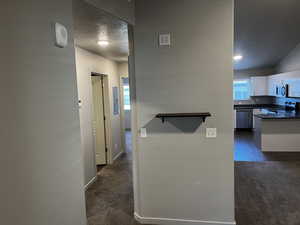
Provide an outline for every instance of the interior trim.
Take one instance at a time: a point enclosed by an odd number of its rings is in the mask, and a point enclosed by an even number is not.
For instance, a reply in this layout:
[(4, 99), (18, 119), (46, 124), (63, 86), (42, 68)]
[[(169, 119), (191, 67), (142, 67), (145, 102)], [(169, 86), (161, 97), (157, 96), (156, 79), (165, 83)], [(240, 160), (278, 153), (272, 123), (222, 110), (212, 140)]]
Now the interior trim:
[(135, 211), (134, 215), (136, 220), (141, 223), (144, 224), (155, 224), (174, 225), (236, 225), (236, 222), (229, 222), (213, 221), (191, 220), (181, 219), (163, 218), (144, 217), (143, 217), (139, 215)]
[(96, 182), (97, 178), (97, 176), (96, 176), (90, 180), (84, 187), (85, 192), (92, 184)]
[(105, 74), (93, 72), (91, 72), (91, 76), (108, 76)]
[(113, 159), (113, 162), (119, 158), (124, 152), (125, 151), (123, 151), (119, 152)]

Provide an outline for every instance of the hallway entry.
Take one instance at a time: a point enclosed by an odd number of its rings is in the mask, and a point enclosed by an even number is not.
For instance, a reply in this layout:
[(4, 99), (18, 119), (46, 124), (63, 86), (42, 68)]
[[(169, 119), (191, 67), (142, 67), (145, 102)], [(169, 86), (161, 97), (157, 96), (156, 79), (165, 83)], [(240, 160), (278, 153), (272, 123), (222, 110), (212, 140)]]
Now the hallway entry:
[(126, 151), (112, 164), (103, 167), (97, 174), (98, 179), (89, 188), (86, 193), (86, 201), (87, 211), (88, 225), (142, 225), (134, 219), (133, 179), (132, 174), (132, 157), (131, 132), (126, 130)]
[(105, 103), (104, 98), (105, 96), (104, 91), (103, 76), (100, 76), (92, 75), (92, 81), (93, 103), (93, 137), (94, 137), (96, 165), (103, 165), (107, 164), (107, 150), (106, 135), (105, 114)]

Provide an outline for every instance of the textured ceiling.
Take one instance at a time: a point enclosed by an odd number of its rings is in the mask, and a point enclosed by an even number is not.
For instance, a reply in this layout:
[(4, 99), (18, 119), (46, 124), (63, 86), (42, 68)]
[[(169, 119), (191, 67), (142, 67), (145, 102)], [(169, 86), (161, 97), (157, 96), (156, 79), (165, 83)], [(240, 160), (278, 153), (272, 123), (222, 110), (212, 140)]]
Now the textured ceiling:
[[(128, 60), (129, 47), (128, 46), (128, 34), (127, 23), (112, 16), (81, 0), (74, 0), (73, 3), (74, 25), (74, 32), (75, 44), (80, 47), (87, 50), (103, 56), (114, 61), (123, 62)], [(101, 47), (97, 44), (98, 40), (108, 40), (111, 44), (105, 48)]]
[(283, 58), (300, 43), (300, 0), (235, 0), (235, 54), (241, 54), (245, 57), (243, 60), (235, 64), (235, 70), (246, 69), (253, 69), (271, 67), (276, 66), (280, 61)]
[[(235, 39), (234, 50), (235, 54), (241, 54), (245, 57), (234, 66), (235, 70), (267, 68), (276, 66), (286, 55), (300, 43), (300, 0), (235, 0)], [(83, 48), (96, 53), (110, 59), (117, 61), (127, 61), (128, 53), (128, 32), (126, 23), (103, 12), (82, 0), (73, 0), (74, 12), (75, 44)], [(102, 48), (96, 43), (100, 39), (106, 39), (110, 41), (110, 46), (106, 48)]]

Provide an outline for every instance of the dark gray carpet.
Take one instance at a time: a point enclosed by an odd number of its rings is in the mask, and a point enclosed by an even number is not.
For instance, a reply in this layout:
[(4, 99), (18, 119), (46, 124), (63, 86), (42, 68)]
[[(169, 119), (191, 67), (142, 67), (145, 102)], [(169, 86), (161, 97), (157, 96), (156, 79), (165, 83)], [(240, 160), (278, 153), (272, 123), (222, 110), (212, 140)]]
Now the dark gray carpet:
[(88, 225), (141, 225), (136, 221), (135, 221), (133, 216), (134, 212), (132, 171), (131, 132), (126, 132), (126, 153), (116, 160), (113, 165), (104, 166), (99, 172), (97, 181), (86, 191), (86, 205), (87, 209)]
[[(236, 162), (235, 167), (236, 217), (237, 225), (300, 225), (300, 161), (295, 161), (277, 162), (267, 161), (265, 162)], [(104, 167), (99, 173), (97, 182), (92, 185), (86, 194), (87, 204), (87, 213), (89, 225), (140, 225), (133, 219), (133, 199), (131, 151), (125, 154), (112, 165)], [(129, 134), (126, 138), (130, 138)]]
[(300, 225), (300, 162), (235, 162), (235, 179), (236, 201), (236, 217), (237, 225)]
[(86, 193), (86, 199), (87, 213), (88, 221), (89, 225), (137, 225), (138, 223), (134, 220), (133, 216), (134, 208), (133, 197), (132, 176), (131, 172), (132, 170), (130, 156), (125, 154), (112, 165), (106, 166), (99, 172), (98, 179), (88, 190)]

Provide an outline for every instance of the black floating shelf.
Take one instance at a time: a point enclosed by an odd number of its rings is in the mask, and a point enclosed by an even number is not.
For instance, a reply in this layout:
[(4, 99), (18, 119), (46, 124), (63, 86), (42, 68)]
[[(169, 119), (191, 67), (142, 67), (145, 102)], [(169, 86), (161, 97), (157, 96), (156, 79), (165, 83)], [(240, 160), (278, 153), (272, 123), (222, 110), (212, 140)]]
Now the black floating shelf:
[(156, 118), (160, 118), (164, 124), (165, 118), (201, 118), (204, 123), (207, 117), (211, 117), (211, 114), (208, 112), (202, 112), (200, 113), (161, 113), (156, 115)]

